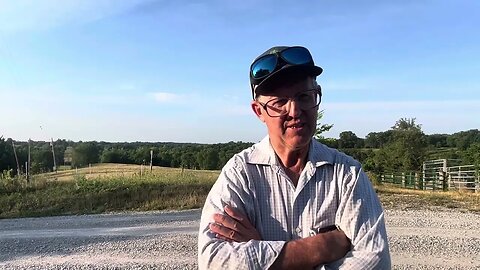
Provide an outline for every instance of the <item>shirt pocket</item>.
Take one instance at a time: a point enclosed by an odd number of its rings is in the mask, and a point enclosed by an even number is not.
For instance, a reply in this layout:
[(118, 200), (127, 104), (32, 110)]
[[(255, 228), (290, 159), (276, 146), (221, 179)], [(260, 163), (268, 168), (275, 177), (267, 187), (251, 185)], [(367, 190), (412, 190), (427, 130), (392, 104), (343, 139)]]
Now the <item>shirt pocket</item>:
[(338, 193), (335, 185), (330, 182), (325, 181), (321, 181), (316, 183), (316, 188), (311, 190), (310, 199), (310, 228), (308, 228), (312, 234), (314, 232), (318, 232), (330, 227), (331, 229), (335, 228), (335, 224), (338, 207)]

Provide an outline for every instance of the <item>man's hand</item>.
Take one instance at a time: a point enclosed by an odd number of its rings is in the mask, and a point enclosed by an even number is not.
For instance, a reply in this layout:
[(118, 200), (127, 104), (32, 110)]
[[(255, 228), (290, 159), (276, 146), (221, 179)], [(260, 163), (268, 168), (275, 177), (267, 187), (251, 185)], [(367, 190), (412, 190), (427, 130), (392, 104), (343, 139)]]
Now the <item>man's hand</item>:
[(312, 269), (320, 265), (327, 264), (342, 258), (351, 250), (351, 242), (346, 236), (343, 231), (335, 229), (312, 236), (287, 242), (274, 263), (270, 269)]
[(209, 228), (212, 232), (216, 234), (216, 237), (227, 241), (244, 242), (251, 240), (261, 240), (261, 238), (255, 227), (251, 224), (247, 217), (232, 207), (227, 205), (224, 209), (226, 214), (214, 214), (213, 218), (215, 223), (210, 224)]
[(320, 240), (315, 244), (320, 245), (321, 249), (325, 252), (322, 257), (321, 264), (328, 263), (335, 261), (344, 257), (351, 249), (351, 243), (343, 231), (339, 230), (334, 230), (318, 234), (320, 235)]

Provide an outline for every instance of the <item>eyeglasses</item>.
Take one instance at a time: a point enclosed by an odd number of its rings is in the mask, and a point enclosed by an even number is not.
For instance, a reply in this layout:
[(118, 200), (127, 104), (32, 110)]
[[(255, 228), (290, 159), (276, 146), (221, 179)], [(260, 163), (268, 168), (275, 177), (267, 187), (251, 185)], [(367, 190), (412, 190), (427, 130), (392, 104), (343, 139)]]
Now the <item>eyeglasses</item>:
[(295, 101), (295, 103), (300, 109), (305, 111), (312, 109), (316, 107), (320, 104), (321, 100), (321, 90), (320, 86), (315, 88), (297, 93), (294, 97), (290, 98), (284, 97), (274, 98), (264, 103), (257, 101), (264, 109), (270, 117), (278, 117), (286, 115), (290, 112), (291, 101)]
[[(269, 54), (262, 57), (256, 60), (250, 67), (251, 77), (255, 79), (261, 79), (266, 76), (277, 70), (280, 65), (280, 67), (286, 64), (297, 65), (307, 64), (311, 63), (313, 66), (313, 59), (310, 53), (306, 48), (298, 46), (293, 46), (295, 47), (290, 47), (283, 50), (274, 54)], [(283, 65), (281, 65), (283, 60)]]

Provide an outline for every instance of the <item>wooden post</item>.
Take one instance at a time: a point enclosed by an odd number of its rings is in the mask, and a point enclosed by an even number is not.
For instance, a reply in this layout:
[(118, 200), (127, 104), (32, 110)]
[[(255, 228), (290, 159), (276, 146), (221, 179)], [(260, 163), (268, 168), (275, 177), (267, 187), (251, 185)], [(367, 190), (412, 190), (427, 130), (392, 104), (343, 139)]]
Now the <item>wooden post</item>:
[(475, 193), (476, 193), (480, 192), (480, 171), (478, 168), (477, 170), (476, 168), (475, 173), (477, 176), (477, 183), (475, 183)]
[(26, 161), (25, 164), (25, 176), (27, 180), (28, 183), (28, 161)]
[(12, 141), (12, 145), (13, 149), (16, 162), (17, 166), (17, 176), (20, 176), (21, 172), (19, 163), (18, 158), (16, 151), (15, 145), (13, 139)]
[(31, 141), (29, 137), (28, 144), (28, 159), (27, 163), (28, 163), (26, 166), (26, 175), (27, 183), (31, 182), (30, 181), (30, 177), (31, 161), (31, 147), (30, 145)]
[(150, 172), (152, 172), (153, 168), (153, 150), (150, 150)]
[(447, 171), (447, 175), (448, 181), (447, 179), (448, 190), (449, 190), (452, 184), (451, 181), (452, 183), (451, 171), (449, 171), (448, 173)]
[(56, 174), (57, 170), (56, 160), (55, 158), (54, 145), (53, 138), (51, 138), (51, 146), (53, 158), (53, 170)]
[(402, 172), (402, 177), (401, 175), (402, 179), (401, 177), (402, 184), (401, 182), (402, 187), (406, 187), (405, 180), (405, 172)]
[(425, 184), (426, 168), (426, 164), (424, 161), (422, 168), (423, 166), (422, 170), (423, 168), (422, 181), (422, 189), (424, 190), (426, 189)]
[(414, 183), (415, 188), (413, 189), (418, 189), (416, 188), (420, 189), (421, 188), (420, 185), (420, 180), (419, 173), (417, 172), (415, 172), (415, 185)]
[(445, 171), (442, 171), (442, 183), (443, 191), (448, 191), (448, 186), (447, 175)]

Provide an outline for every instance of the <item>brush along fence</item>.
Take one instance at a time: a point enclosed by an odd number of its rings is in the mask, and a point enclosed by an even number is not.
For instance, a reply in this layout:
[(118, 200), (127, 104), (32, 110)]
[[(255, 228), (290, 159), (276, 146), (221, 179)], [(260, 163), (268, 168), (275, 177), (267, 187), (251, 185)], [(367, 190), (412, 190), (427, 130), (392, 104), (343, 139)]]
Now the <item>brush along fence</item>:
[(424, 162), (422, 172), (385, 172), (380, 175), (380, 181), (384, 183), (389, 183), (401, 186), (400, 187), (424, 190), (441, 190), (445, 191), (450, 190), (463, 190), (473, 192), (480, 192), (480, 171), (478, 166), (472, 165), (463, 165), (447, 166), (453, 164), (458, 164), (459, 160), (452, 160), (443, 159), (439, 160), (435, 160)]

